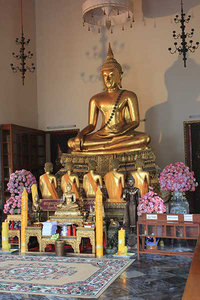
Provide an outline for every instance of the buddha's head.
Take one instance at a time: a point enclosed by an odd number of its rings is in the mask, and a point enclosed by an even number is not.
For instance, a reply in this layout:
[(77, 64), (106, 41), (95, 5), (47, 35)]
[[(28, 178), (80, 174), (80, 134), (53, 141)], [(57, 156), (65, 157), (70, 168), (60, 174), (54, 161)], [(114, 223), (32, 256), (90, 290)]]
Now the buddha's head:
[(65, 170), (68, 171), (72, 171), (73, 170), (73, 166), (72, 162), (66, 162), (65, 165)]
[(141, 169), (144, 168), (144, 160), (141, 158), (137, 158), (136, 160), (135, 167), (136, 165), (136, 169), (141, 168)]
[(117, 158), (113, 158), (115, 159), (111, 160), (111, 163), (112, 169), (117, 170), (119, 168), (120, 164), (119, 160)]
[(91, 170), (96, 170), (97, 164), (95, 160), (89, 160), (88, 165), (89, 172)]
[(121, 66), (114, 57), (110, 44), (109, 42), (109, 45), (107, 57), (106, 61), (104, 63), (101, 68), (102, 75), (105, 87), (109, 90), (109, 89), (113, 89), (117, 87), (121, 87), (121, 83), (122, 77), (123, 72)]
[(66, 191), (67, 193), (71, 193), (72, 189), (72, 187), (71, 183), (68, 183), (66, 186)]
[(50, 162), (46, 162), (44, 168), (45, 172), (47, 173), (51, 173), (53, 170), (53, 164)]
[(127, 178), (127, 183), (129, 187), (133, 187), (135, 183), (135, 180), (131, 173), (130, 173)]

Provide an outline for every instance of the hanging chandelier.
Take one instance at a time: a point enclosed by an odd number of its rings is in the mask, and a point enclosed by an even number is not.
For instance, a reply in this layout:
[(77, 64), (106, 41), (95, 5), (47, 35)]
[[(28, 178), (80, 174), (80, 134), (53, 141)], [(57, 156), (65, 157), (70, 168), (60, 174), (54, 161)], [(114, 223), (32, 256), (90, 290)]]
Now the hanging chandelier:
[(181, 0), (181, 13), (180, 17), (177, 15), (175, 16), (174, 21), (176, 23), (180, 23), (180, 25), (181, 33), (177, 34), (176, 31), (173, 31), (173, 38), (176, 40), (180, 39), (181, 42), (179, 46), (177, 42), (174, 42), (174, 49), (173, 51), (171, 47), (167, 49), (171, 52), (169, 53), (174, 54), (178, 52), (178, 54), (183, 56), (184, 67), (186, 67), (186, 64), (188, 52), (194, 53), (195, 51), (199, 46), (199, 42), (196, 42), (196, 44), (193, 44), (193, 40), (190, 39), (189, 41), (186, 39), (191, 38), (192, 38), (194, 33), (194, 28), (193, 30), (192, 28), (190, 33), (188, 33), (185, 31), (186, 25), (187, 22), (188, 24), (191, 18), (191, 15), (186, 16), (183, 10), (183, 1)]
[(28, 46), (30, 42), (30, 38), (26, 40), (24, 36), (23, 19), (23, 11), (22, 0), (20, 0), (21, 4), (21, 38), (16, 38), (16, 44), (19, 45), (20, 45), (19, 54), (12, 53), (13, 57), (20, 61), (19, 66), (14, 66), (14, 64), (12, 63), (10, 64), (11, 68), (14, 73), (20, 72), (21, 73), (22, 83), (24, 86), (25, 74), (28, 70), (30, 72), (34, 72), (35, 70), (35, 66), (33, 62), (30, 67), (26, 62), (27, 59), (31, 59), (33, 57), (33, 53), (30, 52), (32, 51), (25, 52), (25, 46)]
[(130, 4), (130, 0), (87, 0), (83, 3), (82, 7), (83, 25), (88, 24), (88, 31), (90, 31), (92, 27), (97, 27), (100, 34), (101, 28), (105, 27), (113, 34), (113, 26), (117, 25), (121, 25), (122, 30), (125, 30), (124, 23), (129, 23), (131, 28), (134, 21), (132, 9)]

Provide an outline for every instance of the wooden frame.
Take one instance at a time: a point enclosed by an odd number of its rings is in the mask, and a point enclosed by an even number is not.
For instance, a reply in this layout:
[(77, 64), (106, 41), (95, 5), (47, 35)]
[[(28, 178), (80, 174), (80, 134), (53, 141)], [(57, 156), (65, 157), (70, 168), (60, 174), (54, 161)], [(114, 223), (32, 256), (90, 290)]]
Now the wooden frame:
[[(67, 144), (68, 140), (72, 137), (74, 137), (78, 134), (79, 130), (80, 129), (65, 129), (67, 130), (49, 131), (45, 131), (46, 135), (50, 134), (50, 161), (53, 163), (54, 167), (54, 172), (56, 173), (60, 168), (60, 158), (62, 153), (69, 153), (72, 151), (68, 148)], [(58, 141), (59, 139), (60, 137), (60, 142)], [(63, 146), (63, 142), (64, 140), (64, 144)]]
[[(145, 238), (148, 237), (167, 239), (176, 239), (197, 240), (199, 236), (200, 232), (200, 214), (189, 215), (179, 214), (142, 214), (142, 216), (138, 218), (137, 227), (137, 246), (138, 260), (140, 257), (140, 253), (147, 254), (174, 255), (177, 256), (186, 256), (193, 257), (193, 252), (180, 252), (165, 250), (147, 249), (145, 245)], [(185, 221), (190, 219), (190, 217), (192, 221)]]
[[(185, 162), (189, 169), (194, 172), (194, 175), (200, 187), (200, 120), (196, 120), (194, 121), (185, 121), (184, 124), (184, 135), (185, 157)], [(200, 188), (198, 187), (195, 192), (188, 192), (187, 195), (190, 205), (190, 211), (196, 213), (200, 212)]]

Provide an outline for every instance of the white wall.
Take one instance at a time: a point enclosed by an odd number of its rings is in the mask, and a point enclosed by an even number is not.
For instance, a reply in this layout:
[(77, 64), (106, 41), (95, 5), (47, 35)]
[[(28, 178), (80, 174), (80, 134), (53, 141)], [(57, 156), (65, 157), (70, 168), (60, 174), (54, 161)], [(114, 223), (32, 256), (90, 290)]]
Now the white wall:
[[(38, 123), (37, 116), (37, 92), (36, 71), (33, 75), (27, 73), (24, 86), (22, 86), (21, 75), (20, 73), (15, 74), (11, 71), (10, 64), (12, 63), (16, 65), (17, 61), (12, 56), (12, 52), (19, 53), (19, 46), (16, 45), (15, 41), (16, 37), (20, 37), (21, 33), (20, 21), (20, 1), (12, 0), (0, 0), (0, 40), (1, 38), (0, 54), (0, 124), (7, 123), (12, 123), (37, 128)], [(34, 0), (29, 0), (27, 1), (23, 1), (24, 23), (24, 36), (31, 39), (30, 45), (30, 49), (35, 54), (36, 50), (35, 45), (35, 13)], [(32, 61), (36, 62), (36, 56)]]
[[(111, 43), (115, 57), (122, 65), (124, 70), (123, 88), (135, 91), (139, 99), (141, 120), (146, 118), (146, 124), (142, 123), (139, 129), (148, 132), (152, 138), (151, 146), (155, 152), (158, 164), (162, 167), (171, 161), (184, 160), (183, 120), (189, 120), (189, 115), (199, 114), (200, 103), (200, 49), (189, 56), (187, 69), (183, 67), (182, 58), (168, 53), (168, 47), (173, 46), (172, 30), (179, 30), (179, 26), (173, 23), (174, 16), (180, 12), (180, 1), (168, 0), (163, 1), (151, 0), (135, 0), (135, 21), (133, 29), (128, 29), (123, 32), (118, 27), (112, 35), (105, 31), (100, 34), (96, 32), (88, 32), (86, 28), (82, 28), (81, 8), (82, 0), (36, 0), (36, 37), (37, 60), (38, 124), (40, 129), (46, 130), (47, 126), (71, 125), (76, 124), (78, 128), (86, 127), (88, 116), (88, 103), (91, 96), (101, 91), (103, 86), (99, 76), (100, 67), (105, 59), (109, 40)], [(187, 27), (187, 31), (193, 27), (196, 29), (194, 41), (200, 40), (199, 30), (200, 8), (199, 0), (184, 0), (186, 13), (190, 13), (194, 16)]]

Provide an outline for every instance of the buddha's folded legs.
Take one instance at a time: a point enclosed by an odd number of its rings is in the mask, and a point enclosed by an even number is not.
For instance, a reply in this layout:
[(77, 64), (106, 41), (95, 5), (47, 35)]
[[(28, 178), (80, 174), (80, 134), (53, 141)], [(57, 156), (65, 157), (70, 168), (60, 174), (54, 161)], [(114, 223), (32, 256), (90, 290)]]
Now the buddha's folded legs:
[(134, 132), (134, 134), (128, 135), (117, 136), (109, 139), (105, 139), (103, 143), (102, 139), (100, 142), (95, 143), (95, 141), (91, 140), (86, 137), (86, 138), (82, 147), (82, 151), (101, 151), (108, 150), (127, 149), (144, 148), (148, 145), (150, 141), (150, 137), (147, 134), (138, 132)]
[[(147, 134), (135, 131), (134, 133), (123, 135), (119, 135), (111, 138), (107, 138), (101, 139), (96, 135), (92, 135), (92, 134), (85, 137), (85, 139), (81, 148), (82, 151), (86, 151), (90, 150), (95, 151), (99, 150), (102, 151), (106, 149), (110, 150), (114, 149), (129, 148), (142, 148), (146, 147), (149, 143), (150, 142), (150, 138)], [(69, 146), (75, 150), (74, 143), (74, 139), (70, 139), (68, 143)]]

